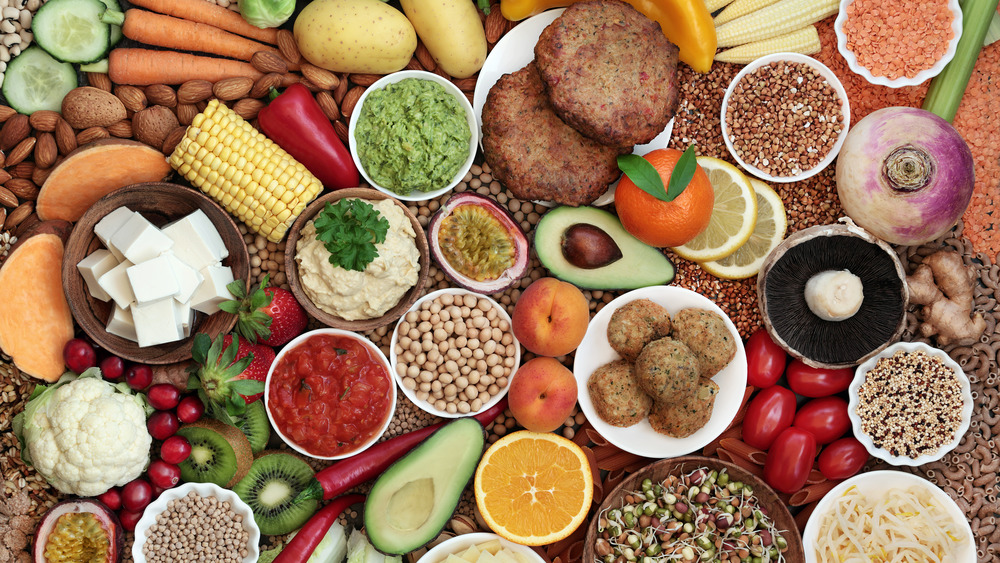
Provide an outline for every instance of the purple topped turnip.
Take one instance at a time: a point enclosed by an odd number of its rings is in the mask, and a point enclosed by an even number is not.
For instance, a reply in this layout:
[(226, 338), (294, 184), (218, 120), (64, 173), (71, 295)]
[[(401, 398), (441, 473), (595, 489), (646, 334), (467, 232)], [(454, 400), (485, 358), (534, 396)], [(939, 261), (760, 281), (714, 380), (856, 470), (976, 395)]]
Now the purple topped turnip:
[(836, 172), (837, 188), (845, 212), (857, 224), (885, 241), (900, 245), (918, 245), (938, 238), (954, 226), (969, 205), (974, 187), (974, 163), (969, 147), (951, 124), (928, 111), (907, 107), (890, 107), (873, 112), (855, 125), (850, 131), (838, 159)]

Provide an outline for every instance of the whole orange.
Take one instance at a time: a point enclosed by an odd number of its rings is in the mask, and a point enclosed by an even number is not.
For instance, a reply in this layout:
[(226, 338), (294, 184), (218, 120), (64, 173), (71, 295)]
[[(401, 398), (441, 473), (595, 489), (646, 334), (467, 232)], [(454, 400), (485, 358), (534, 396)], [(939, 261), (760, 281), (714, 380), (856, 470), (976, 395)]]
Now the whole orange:
[[(707, 227), (714, 207), (714, 192), (707, 173), (698, 165), (690, 182), (680, 194), (670, 202), (663, 201), (642, 190), (627, 176), (623, 175), (616, 189), (614, 203), (620, 220), (626, 230), (641, 241), (656, 247), (674, 247), (687, 243)], [(683, 153), (675, 149), (656, 149), (643, 157), (653, 165), (662, 178), (665, 188), (669, 185), (670, 175)]]

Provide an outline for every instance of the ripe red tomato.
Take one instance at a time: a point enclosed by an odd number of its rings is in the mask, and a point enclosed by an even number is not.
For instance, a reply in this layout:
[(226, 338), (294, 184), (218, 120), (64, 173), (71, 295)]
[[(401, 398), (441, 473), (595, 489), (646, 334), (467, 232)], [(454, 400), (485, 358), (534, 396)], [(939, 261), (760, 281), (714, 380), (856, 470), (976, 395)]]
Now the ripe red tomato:
[(774, 342), (764, 328), (760, 328), (750, 336), (745, 345), (748, 365), (748, 384), (761, 389), (770, 387), (777, 383), (784, 371), (787, 359), (787, 354), (781, 347)]
[(774, 440), (780, 433), (791, 425), (795, 417), (796, 403), (796, 398), (794, 393), (785, 387), (774, 385), (759, 392), (749, 403), (744, 417), (742, 431), (743, 441), (749, 445), (762, 449), (768, 449)]
[(810, 432), (793, 426), (786, 429), (775, 439), (768, 452), (764, 467), (764, 479), (772, 488), (785, 493), (793, 493), (801, 489), (805, 484), (813, 465), (816, 455), (816, 440)]
[(851, 422), (848, 413), (848, 402), (838, 396), (830, 396), (811, 400), (802, 406), (795, 415), (792, 426), (806, 430), (813, 434), (818, 444), (827, 444), (843, 436), (851, 427)]
[(794, 360), (788, 365), (786, 376), (789, 387), (797, 394), (812, 398), (825, 397), (847, 390), (854, 376), (854, 371), (850, 368), (832, 369), (811, 367), (799, 360)]
[(869, 454), (863, 444), (853, 437), (846, 437), (830, 443), (819, 455), (818, 464), (820, 472), (828, 479), (845, 479), (858, 473), (869, 459)]

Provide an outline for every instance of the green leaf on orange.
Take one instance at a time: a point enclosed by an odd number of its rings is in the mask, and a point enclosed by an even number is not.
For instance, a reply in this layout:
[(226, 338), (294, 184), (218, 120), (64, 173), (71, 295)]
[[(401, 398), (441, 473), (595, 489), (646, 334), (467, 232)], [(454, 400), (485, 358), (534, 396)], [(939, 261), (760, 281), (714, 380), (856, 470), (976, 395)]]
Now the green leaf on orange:
[(638, 187), (652, 196), (662, 201), (669, 202), (679, 196), (690, 182), (697, 168), (697, 164), (693, 146), (689, 146), (684, 152), (671, 172), (668, 184), (664, 186), (662, 177), (653, 165), (646, 159), (638, 155), (622, 155), (617, 158), (618, 166), (627, 177)]

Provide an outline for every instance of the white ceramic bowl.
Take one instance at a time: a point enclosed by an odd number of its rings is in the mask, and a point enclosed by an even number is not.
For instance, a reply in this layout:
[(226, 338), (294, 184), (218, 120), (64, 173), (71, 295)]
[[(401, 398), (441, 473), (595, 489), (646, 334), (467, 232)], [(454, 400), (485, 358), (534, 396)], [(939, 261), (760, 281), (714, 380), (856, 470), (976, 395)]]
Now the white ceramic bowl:
[[(940, 460), (957, 446), (969, 428), (973, 407), (973, 402), (969, 380), (960, 366), (943, 351), (919, 342), (899, 342), (888, 347), (879, 354), (867, 360), (856, 368), (855, 376), (849, 388), (849, 413), (855, 437), (863, 444), (871, 455), (896, 466), (917, 466)], [(892, 455), (886, 450), (875, 446), (871, 438), (863, 432), (861, 420), (856, 411), (860, 401), (858, 396), (859, 390), (865, 379), (865, 374), (873, 368), (880, 359), (893, 356), (898, 351), (914, 352), (922, 351), (941, 360), (946, 366), (954, 370), (960, 384), (963, 401), (962, 420), (952, 440), (940, 447), (935, 453), (923, 455), (916, 458)]]
[[(744, 67), (731, 82), (726, 91), (721, 108), (721, 124), (723, 137), (727, 148), (732, 156), (740, 166), (758, 178), (767, 182), (786, 183), (800, 181), (816, 175), (832, 163), (844, 144), (850, 124), (851, 111), (847, 93), (843, 85), (834, 73), (826, 65), (811, 57), (795, 53), (777, 53), (758, 58)], [(841, 100), (843, 120), (841, 131), (836, 142), (830, 151), (817, 165), (794, 176), (773, 176), (747, 163), (738, 155), (730, 138), (730, 132), (726, 117), (729, 103), (737, 84), (748, 74), (766, 65), (780, 61), (806, 64), (818, 72), (833, 88)]]
[(838, 49), (852, 71), (866, 79), (869, 83), (895, 88), (918, 85), (931, 78), (936, 77), (954, 57), (963, 28), (963, 17), (958, 0), (949, 0), (948, 5), (954, 16), (952, 24), (953, 36), (944, 55), (931, 67), (920, 72), (912, 78), (902, 77), (892, 80), (884, 76), (874, 76), (869, 69), (860, 65), (855, 54), (847, 46), (847, 37), (843, 30), (847, 17), (847, 7), (855, 0), (841, 0), (839, 12), (834, 24), (837, 40)]
[(306, 332), (297, 337), (284, 346), (277, 355), (266, 376), (264, 398), (266, 412), (271, 426), (281, 439), (299, 453), (316, 459), (335, 460), (351, 457), (365, 450), (378, 441), (387, 429), (392, 419), (396, 404), (396, 390), (390, 379), (389, 391), (390, 395), (389, 413), (378, 432), (360, 447), (346, 453), (334, 456), (323, 456), (312, 453), (296, 443), (284, 434), (276, 423), (270, 407), (271, 403), (270, 382), (275, 369), (287, 353), (313, 336), (324, 335), (344, 336), (361, 342), (383, 366), (387, 371), (391, 373), (389, 362), (380, 349), (366, 338), (356, 333), (344, 330), (332, 328), (322, 328)]
[(141, 518), (137, 524), (134, 533), (135, 539), (132, 546), (132, 556), (135, 563), (146, 563), (143, 550), (150, 527), (156, 523), (156, 517), (165, 511), (169, 502), (182, 497), (193, 491), (203, 497), (214, 497), (222, 501), (229, 502), (234, 512), (243, 517), (243, 525), (249, 534), (247, 547), (248, 555), (243, 559), (243, 563), (251, 563), (257, 561), (259, 554), (260, 529), (255, 522), (251, 508), (246, 504), (231, 490), (220, 487), (212, 483), (184, 483), (174, 488), (165, 490), (160, 496), (146, 507)]
[[(409, 201), (423, 201), (439, 197), (455, 187), (471, 168), (478, 149), (478, 122), (471, 103), (462, 91), (450, 81), (430, 72), (413, 70), (405, 70), (386, 75), (367, 88), (358, 100), (349, 122), (349, 148), (355, 164), (366, 181), (374, 188), (400, 200)], [(432, 191), (423, 192), (414, 190), (407, 194), (400, 194), (379, 185), (369, 176), (360, 159), (355, 138), (357, 123), (369, 94), (386, 86), (409, 78), (428, 80), (440, 84), (453, 96), (458, 100), (465, 113), (470, 132), (469, 151), (464, 163), (448, 185)]]
[(496, 534), (478, 532), (459, 535), (443, 542), (429, 550), (417, 560), (417, 563), (443, 563), (450, 553), (459, 556), (471, 546), (494, 540), (499, 540), (502, 547), (524, 554), (532, 561), (536, 563), (545, 563), (544, 559), (535, 552), (532, 548), (509, 541)]
[(399, 327), (410, 311), (419, 311), (422, 304), (427, 301), (431, 301), (445, 294), (461, 296), (468, 295), (474, 295), (479, 299), (487, 299), (498, 312), (499, 316), (510, 324), (512, 319), (503, 308), (490, 297), (463, 289), (457, 288), (446, 288), (429, 293), (415, 302), (407, 312), (402, 315), (393, 332), (390, 347), (390, 355), (391, 372), (398, 386), (409, 400), (423, 410), (433, 415), (445, 418), (455, 418), (469, 416), (485, 411), (495, 405), (506, 395), (512, 380), (520, 364), (521, 354), (521, 348), (511, 329), (511, 333), (516, 350), (514, 358), (514, 366), (508, 378), (508, 384), (503, 388), (478, 410), (467, 413), (451, 413), (436, 408), (430, 403), (424, 400), (418, 399), (414, 390), (407, 389), (403, 384), (403, 379), (397, 372), (397, 352), (403, 353), (398, 346), (399, 332)]
[(955, 557), (947, 559), (950, 563), (976, 563), (977, 559), (975, 539), (966, 516), (954, 501), (942, 490), (926, 479), (905, 472), (888, 470), (863, 473), (841, 482), (821, 499), (808, 519), (803, 535), (803, 545), (806, 563), (817, 563), (818, 559), (816, 555), (817, 543), (820, 531), (820, 521), (832, 510), (848, 489), (856, 487), (858, 491), (869, 497), (884, 494), (890, 487), (907, 488), (915, 486), (927, 491), (937, 506), (943, 507), (948, 514), (962, 531), (963, 545)]
[[(725, 312), (709, 299), (696, 292), (676, 286), (651, 286), (628, 292), (610, 302), (596, 314), (590, 323), (584, 338), (576, 352), (573, 369), (578, 388), (578, 402), (587, 419), (597, 431), (611, 443), (624, 450), (641, 456), (659, 459), (684, 455), (700, 450), (727, 429), (742, 405), (747, 377), (747, 360), (743, 344), (737, 329)], [(737, 346), (735, 358), (711, 379), (720, 386), (711, 417), (707, 424), (687, 438), (674, 438), (654, 431), (647, 418), (630, 427), (617, 427), (604, 422), (597, 414), (587, 388), (587, 382), (596, 369), (621, 357), (611, 348), (607, 338), (607, 329), (612, 313), (621, 306), (636, 299), (648, 299), (666, 308), (672, 317), (682, 309), (699, 308), (711, 310), (721, 315)]]

